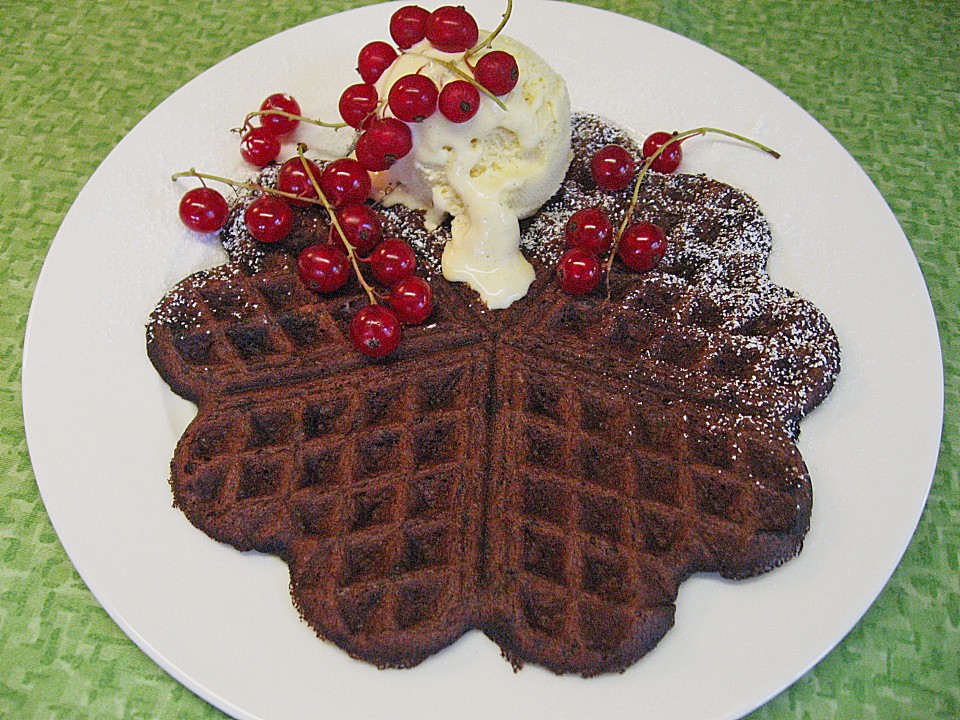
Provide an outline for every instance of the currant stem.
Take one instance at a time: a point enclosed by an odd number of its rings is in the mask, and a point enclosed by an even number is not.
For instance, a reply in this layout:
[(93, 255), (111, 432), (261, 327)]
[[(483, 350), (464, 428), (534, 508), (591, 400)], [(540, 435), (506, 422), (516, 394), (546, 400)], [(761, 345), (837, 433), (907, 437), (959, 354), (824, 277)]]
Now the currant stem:
[(709, 133), (718, 134), (735, 139), (758, 149), (777, 159), (781, 157), (779, 152), (757, 141), (742, 135), (722, 129), (708, 126), (704, 126), (681, 132), (676, 132), (649, 157), (644, 159), (636, 178), (630, 202), (613, 240), (608, 258), (604, 264), (607, 289), (607, 299), (610, 299), (610, 273), (622, 236), (629, 225), (638, 201), (640, 189), (643, 179), (653, 163), (670, 145), (677, 144), (691, 137), (705, 135)]
[(512, 0), (507, 0), (507, 6), (505, 11), (502, 16), (502, 20), (492, 33), (482, 42), (465, 52), (463, 59), (465, 62), (474, 54), (491, 45), (493, 41), (503, 29), (507, 23), (512, 13)]
[(303, 154), (304, 147), (301, 143), (298, 147), (298, 155), (311, 182), (318, 194), (318, 198), (303, 197), (296, 194), (283, 191), (255, 183), (243, 182), (212, 174), (200, 172), (193, 168), (173, 174), (170, 178), (175, 181), (183, 177), (193, 177), (199, 179), (202, 184), (204, 180), (219, 182), (235, 188), (245, 188), (289, 199), (323, 206), (327, 211), (333, 225), (340, 236), (359, 281), (361, 285), (367, 294), (371, 304), (377, 304), (376, 295), (371, 286), (366, 282), (361, 273), (355, 249), (347, 239), (339, 223), (332, 207), (320, 189), (318, 180), (314, 175)]
[(301, 197), (295, 194), (258, 184), (233, 180), (226, 177), (200, 172), (191, 167), (191, 169), (173, 174), (170, 178), (175, 181), (183, 177), (193, 177), (199, 179), (205, 186), (204, 180), (209, 180), (222, 183), (235, 188), (242, 188), (260, 191), (264, 193), (295, 200), (299, 200), (316, 204), (321, 204), (320, 200), (312, 198), (307, 198)]
[[(705, 126), (676, 134), (678, 142), (689, 137), (697, 135), (704, 135), (708, 133), (720, 134), (737, 140), (754, 147), (770, 155), (776, 159), (780, 158), (781, 154), (775, 150), (753, 139), (724, 129), (709, 126)], [(675, 141), (672, 139), (667, 145)]]
[(251, 122), (253, 118), (265, 115), (277, 115), (322, 127), (336, 129), (340, 129), (348, 126), (346, 122), (336, 123), (332, 123), (316, 119), (310, 118), (278, 109), (269, 109), (248, 113), (244, 120), (242, 129), (245, 130), (251, 127)]
[(355, 247), (348, 240), (337, 218), (335, 211), (322, 191), (320, 185), (304, 155), (305, 147), (301, 142), (297, 147), (297, 153), (307, 175), (327, 213), (345, 248), (359, 282), (366, 293), (371, 305), (379, 304), (376, 295), (373, 289), (366, 281), (362, 273)]
[(438, 58), (431, 57), (421, 53), (413, 53), (407, 52), (406, 54), (411, 56), (420, 57), (431, 62), (435, 62), (446, 68), (475, 87), (482, 93), (486, 95), (494, 101), (505, 112), (507, 108), (503, 101), (486, 88), (479, 83), (473, 76), (456, 66), (456, 63)]

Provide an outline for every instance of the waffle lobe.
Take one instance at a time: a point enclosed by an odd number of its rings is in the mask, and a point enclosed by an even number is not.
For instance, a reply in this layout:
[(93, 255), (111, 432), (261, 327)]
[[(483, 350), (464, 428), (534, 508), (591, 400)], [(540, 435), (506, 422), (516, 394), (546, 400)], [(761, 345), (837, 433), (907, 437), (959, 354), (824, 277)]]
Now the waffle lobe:
[(198, 405), (198, 413), (176, 446), (170, 479), (176, 505), (203, 533), (237, 548), (276, 554), (289, 564), (293, 603), (313, 629), (357, 658), (385, 667), (412, 667), (474, 628), (487, 634), (516, 668), (529, 661), (559, 673), (592, 675), (623, 670), (655, 646), (672, 625), (679, 583), (696, 571), (737, 579), (766, 572), (798, 553), (809, 525), (812, 497), (809, 475), (795, 444), (800, 419), (827, 396), (839, 370), (838, 340), (823, 314), (793, 292), (772, 284), (764, 271), (771, 244), (769, 228), (755, 202), (742, 192), (703, 176), (650, 174), (634, 216), (659, 223), (668, 233), (669, 253), (657, 271), (637, 275), (615, 266), (609, 288), (579, 298), (563, 294), (550, 271), (563, 249), (563, 224), (580, 206), (601, 205), (620, 218), (630, 193), (599, 193), (592, 187), (586, 162), (592, 152), (611, 141), (638, 149), (620, 130), (598, 117), (580, 114), (574, 120), (575, 158), (561, 191), (523, 227), (523, 247), (538, 273), (529, 295), (505, 311), (488, 312), (466, 287), (436, 277), (447, 228), (427, 234), (418, 214), (401, 208), (383, 209), (387, 233), (408, 239), (419, 254), (420, 273), (433, 280), (436, 312), (425, 326), (406, 328), (400, 350), (386, 360), (369, 361), (351, 348), (347, 328), (352, 311), (366, 301), (355, 282), (332, 296), (316, 296), (297, 280), (298, 248), (325, 239), (329, 229), (322, 211), (299, 210), (295, 232), (283, 245), (258, 245), (243, 228), (242, 211), (254, 195), (242, 193), (222, 237), (230, 262), (187, 277), (162, 298), (147, 324), (147, 354), (170, 388)]

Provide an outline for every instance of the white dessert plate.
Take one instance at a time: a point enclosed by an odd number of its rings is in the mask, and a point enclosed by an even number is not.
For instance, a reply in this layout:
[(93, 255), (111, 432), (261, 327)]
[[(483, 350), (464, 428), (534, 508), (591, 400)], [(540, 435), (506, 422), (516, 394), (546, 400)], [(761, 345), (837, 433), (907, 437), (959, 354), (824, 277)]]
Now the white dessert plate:
[[(813, 477), (816, 506), (804, 553), (775, 572), (739, 584), (701, 575), (681, 586), (676, 626), (653, 652), (622, 674), (591, 679), (558, 677), (532, 666), (515, 674), (493, 643), (475, 632), (411, 671), (379, 671), (316, 639), (289, 602), (287, 568), (277, 558), (237, 552), (198, 533), (170, 503), (168, 460), (194, 408), (173, 395), (152, 369), (144, 351), (144, 323), (165, 290), (190, 272), (223, 259), (213, 240), (192, 235), (179, 224), (175, 205), (189, 183), (171, 183), (170, 173), (192, 167), (234, 177), (246, 174), (231, 129), (271, 91), (291, 91), (312, 116), (334, 118), (340, 90), (355, 81), (355, 53), (368, 40), (388, 37), (388, 19), (397, 4), (378, 5), (316, 20), (258, 43), (201, 74), (157, 107), (110, 153), (77, 198), (52, 245), (36, 289), (24, 350), (23, 403), (30, 452), (42, 497), (65, 549), (93, 593), (128, 636), (171, 675), (211, 703), (239, 718), (349, 717), (617, 717), (702, 720), (741, 717), (791, 684), (841, 640), (875, 599), (901, 558), (924, 507), (937, 457), (942, 415), (942, 368), (933, 311), (917, 263), (897, 222), (870, 180), (826, 130), (778, 90), (728, 59), (679, 36), (620, 15), (546, 0), (518, 2), (505, 32), (533, 46), (567, 78), (574, 106), (610, 117), (641, 133), (713, 125), (754, 137), (783, 152), (780, 161), (726, 139), (709, 136), (687, 142), (684, 170), (709, 173), (756, 196), (775, 229), (772, 277), (816, 302), (834, 323), (844, 350), (842, 377), (828, 400), (803, 423), (800, 445)], [(496, 26), (503, 8), (499, 0), (469, 3), (483, 28)], [(330, 130), (305, 131), (300, 138), (315, 146), (345, 141)], [(671, 68), (647, 83), (642, 68), (664, 66)]]

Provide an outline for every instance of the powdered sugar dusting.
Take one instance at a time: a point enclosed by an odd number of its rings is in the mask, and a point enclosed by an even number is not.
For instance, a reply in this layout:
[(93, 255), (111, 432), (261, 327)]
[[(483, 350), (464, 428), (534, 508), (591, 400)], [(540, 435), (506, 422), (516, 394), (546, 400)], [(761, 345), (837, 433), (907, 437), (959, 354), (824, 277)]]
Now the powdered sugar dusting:
[[(825, 397), (839, 370), (839, 346), (827, 319), (800, 296), (771, 282), (765, 269), (772, 245), (771, 231), (756, 202), (743, 192), (704, 176), (649, 174), (644, 179), (632, 220), (655, 222), (664, 229), (668, 242), (666, 257), (654, 272), (633, 274), (616, 263), (610, 278), (611, 304), (604, 304), (602, 290), (584, 299), (605, 329), (584, 333), (574, 321), (569, 342), (580, 355), (606, 352), (608, 358), (591, 362), (607, 374), (625, 374), (637, 383), (655, 377), (682, 392), (749, 411), (779, 416), (795, 432), (800, 418)], [(601, 207), (618, 227), (629, 204), (632, 188), (612, 193), (597, 190), (589, 175), (589, 157), (606, 144), (619, 143), (640, 159), (639, 147), (624, 131), (596, 116), (574, 115), (575, 154), (562, 189), (536, 214), (522, 223), (521, 249), (539, 271), (530, 295), (508, 311), (488, 312), (465, 286), (455, 286), (474, 315), (493, 327), (506, 327), (546, 306), (566, 301), (551, 279), (551, 270), (565, 249), (564, 228), (572, 213), (587, 206)], [(260, 191), (240, 189), (221, 239), (232, 263), (198, 275), (170, 292), (153, 316), (156, 323), (196, 329), (231, 320), (229, 315), (212, 319), (201, 298), (204, 283), (281, 270), (296, 278), (296, 255), (304, 245), (328, 240), (329, 220), (321, 207), (297, 208), (296, 230), (286, 242), (268, 246), (253, 239), (244, 225), (243, 211)], [(424, 227), (422, 214), (399, 205), (380, 209), (385, 237), (398, 237), (413, 246), (418, 262), (418, 273), (432, 283), (444, 283), (439, 262), (449, 235), (449, 222), (430, 232)], [(234, 321), (258, 312), (256, 292), (237, 296)], [(275, 188), (278, 165), (270, 165), (256, 175), (253, 182)], [(566, 343), (561, 333), (545, 342)], [(626, 372), (615, 367), (619, 362), (628, 363)]]
[[(577, 118), (576, 155), (561, 191), (523, 227), (523, 248), (538, 274), (527, 296), (505, 310), (487, 311), (467, 287), (442, 280), (438, 264), (449, 230), (426, 231), (420, 215), (399, 207), (382, 210), (384, 233), (408, 240), (439, 301), (428, 324), (404, 327), (401, 348), (382, 360), (370, 361), (352, 348), (346, 326), (367, 297), (355, 281), (329, 295), (315, 294), (300, 282), (295, 264), (302, 246), (329, 240), (329, 218), (315, 207), (295, 209), (294, 231), (283, 243), (259, 244), (248, 234), (241, 216), (257, 191), (240, 192), (221, 238), (231, 262), (187, 277), (163, 297), (148, 326), (148, 354), (172, 389), (199, 404), (197, 416), (178, 444), (171, 467), (175, 503), (200, 530), (239, 549), (275, 553), (289, 562), (293, 603), (312, 627), (356, 656), (380, 666), (411, 667), (471, 627), (486, 631), (515, 665), (533, 661), (555, 671), (590, 675), (621, 670), (649, 650), (672, 625), (677, 588), (693, 571), (715, 571), (728, 578), (744, 578), (773, 568), (798, 553), (811, 518), (810, 478), (794, 442), (800, 417), (826, 396), (839, 368), (839, 346), (827, 320), (814, 306), (769, 280), (765, 267), (772, 239), (759, 207), (742, 192), (703, 176), (651, 174), (644, 182), (635, 215), (663, 226), (670, 244), (665, 260), (652, 272), (634, 273), (615, 262), (604, 287), (582, 296), (564, 294), (551, 271), (564, 246), (563, 225), (576, 208), (601, 204), (616, 222), (628, 206), (629, 192), (599, 193), (590, 183), (586, 164), (593, 149), (628, 139), (598, 117)], [(275, 165), (258, 176), (264, 185), (276, 181)]]

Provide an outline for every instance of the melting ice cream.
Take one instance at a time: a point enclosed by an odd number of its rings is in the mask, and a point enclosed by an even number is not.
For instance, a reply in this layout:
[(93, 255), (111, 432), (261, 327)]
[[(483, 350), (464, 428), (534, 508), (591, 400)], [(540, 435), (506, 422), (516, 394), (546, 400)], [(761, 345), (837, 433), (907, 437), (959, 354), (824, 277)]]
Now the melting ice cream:
[[(438, 111), (422, 122), (412, 124), (413, 150), (377, 178), (385, 204), (401, 203), (425, 211), (427, 227), (434, 228), (452, 215), (451, 238), (443, 252), (442, 269), (445, 279), (469, 283), (491, 310), (504, 308), (525, 295), (534, 277), (534, 269), (521, 253), (519, 220), (536, 212), (559, 188), (570, 162), (570, 105), (565, 81), (541, 58), (523, 43), (498, 35), (491, 47), (511, 53), (519, 65), (519, 81), (515, 88), (500, 98), (506, 109), (484, 94), (477, 114), (465, 123), (453, 124)], [(376, 83), (380, 98), (386, 98), (393, 83), (404, 75), (418, 72), (432, 78), (438, 87), (459, 76), (440, 61), (452, 62), (468, 73), (460, 53), (443, 53), (424, 41), (401, 54)]]

